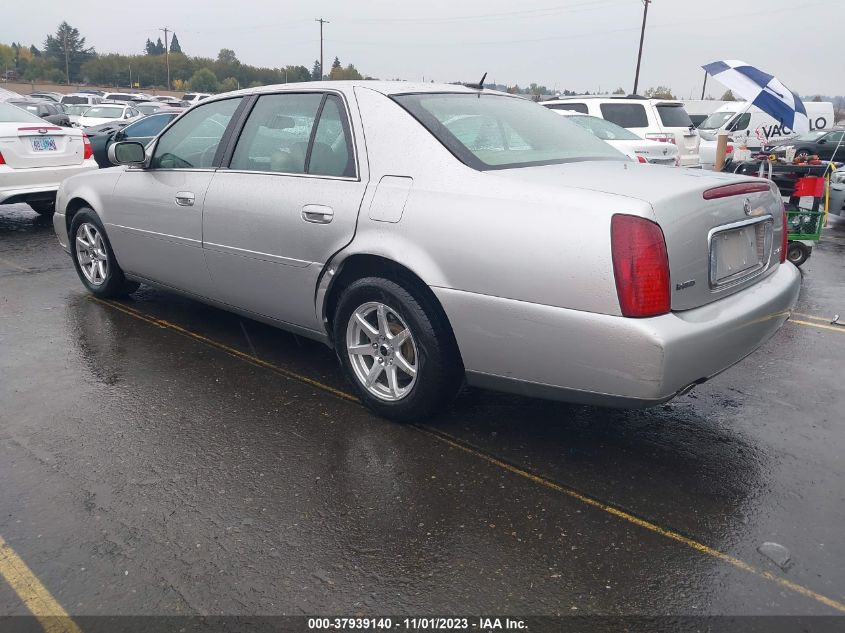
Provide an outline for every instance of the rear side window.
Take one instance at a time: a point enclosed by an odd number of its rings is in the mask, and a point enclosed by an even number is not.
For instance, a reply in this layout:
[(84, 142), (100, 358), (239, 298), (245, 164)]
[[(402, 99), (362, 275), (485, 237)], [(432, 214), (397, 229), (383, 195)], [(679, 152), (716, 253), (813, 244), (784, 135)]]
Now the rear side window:
[(151, 163), (151, 168), (174, 169), (208, 169), (214, 166), (214, 160), (224, 134), (231, 119), (241, 102), (242, 97), (208, 103), (190, 111), (164, 133), (157, 144)]
[(552, 104), (545, 107), (555, 110), (561, 110), (574, 111), (585, 114), (588, 114), (588, 108), (586, 104), (582, 103), (567, 103), (563, 104)]
[(666, 127), (691, 127), (693, 123), (683, 106), (677, 105), (655, 105), (661, 121), (662, 125)]
[(600, 105), (603, 118), (625, 128), (641, 128), (648, 127), (648, 118), (643, 104), (621, 103), (604, 103)]
[(230, 169), (291, 174), (310, 174), (332, 176), (354, 176), (355, 172), (348, 126), (342, 101), (336, 96), (317, 93), (290, 93), (261, 96), (250, 114), (238, 141), (230, 165)]

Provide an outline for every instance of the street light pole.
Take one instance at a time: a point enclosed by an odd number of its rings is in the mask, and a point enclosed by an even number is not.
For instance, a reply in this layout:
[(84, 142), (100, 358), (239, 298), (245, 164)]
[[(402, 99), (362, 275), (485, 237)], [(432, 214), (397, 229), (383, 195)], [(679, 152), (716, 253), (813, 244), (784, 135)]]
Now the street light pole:
[(322, 80), (324, 75), (324, 69), (323, 46), (323, 25), (330, 22), (321, 18), (314, 19), (320, 23), (320, 80)]
[(644, 10), (639, 47), (636, 69), (633, 91), (633, 94), (637, 94), (638, 85), (643, 47), (645, 30), (647, 17), (648, 7), (652, 0), (643, 0)]

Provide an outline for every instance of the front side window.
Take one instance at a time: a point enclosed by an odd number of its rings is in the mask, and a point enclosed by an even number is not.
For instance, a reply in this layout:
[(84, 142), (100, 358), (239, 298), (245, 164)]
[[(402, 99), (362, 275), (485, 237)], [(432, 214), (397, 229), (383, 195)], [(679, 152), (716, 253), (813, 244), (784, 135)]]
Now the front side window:
[(648, 120), (645, 108), (642, 104), (622, 103), (604, 103), (600, 105), (603, 118), (625, 128), (641, 128), (648, 127)]
[(224, 134), (231, 119), (241, 102), (242, 97), (208, 103), (189, 112), (163, 134), (156, 145), (151, 163), (151, 168), (174, 169), (208, 169), (214, 167), (214, 160)]
[(730, 131), (744, 130), (748, 128), (750, 122), (751, 114), (749, 113), (744, 113), (738, 117), (733, 121), (729, 127)]
[(333, 176), (354, 176), (355, 171), (351, 142), (344, 108), (339, 96), (316, 93), (289, 93), (261, 96), (252, 110), (238, 141), (229, 168), (237, 170)]
[(415, 94), (394, 95), (393, 99), (416, 119), (460, 160), (471, 167), (480, 170), (512, 168), (590, 160), (628, 160), (624, 155), (562, 116), (534, 103), (518, 98), (499, 95), (468, 93), (419, 93)]

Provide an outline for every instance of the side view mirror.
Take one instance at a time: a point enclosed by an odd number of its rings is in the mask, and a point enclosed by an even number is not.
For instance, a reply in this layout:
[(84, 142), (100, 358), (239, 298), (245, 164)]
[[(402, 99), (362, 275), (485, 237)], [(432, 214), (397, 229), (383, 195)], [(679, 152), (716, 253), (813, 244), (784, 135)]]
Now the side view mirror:
[(144, 165), (146, 158), (145, 146), (139, 142), (129, 141), (113, 143), (108, 149), (108, 158), (111, 163), (117, 165)]

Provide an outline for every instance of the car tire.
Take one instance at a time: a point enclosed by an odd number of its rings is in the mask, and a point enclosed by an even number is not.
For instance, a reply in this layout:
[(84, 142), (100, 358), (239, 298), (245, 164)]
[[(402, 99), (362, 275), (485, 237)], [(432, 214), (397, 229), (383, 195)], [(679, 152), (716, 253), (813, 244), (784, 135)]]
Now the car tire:
[(801, 242), (793, 241), (789, 241), (787, 248), (787, 260), (794, 264), (796, 266), (800, 266), (807, 261), (811, 253), (811, 248)]
[(800, 158), (798, 157), (804, 156), (807, 160), (813, 153), (809, 149), (803, 148), (801, 148), (796, 150), (795, 154), (795, 158)]
[(51, 200), (46, 200), (30, 201), (28, 204), (38, 215), (52, 215), (55, 211), (55, 199)]
[(436, 300), (412, 283), (401, 283), (378, 277), (368, 277), (354, 281), (341, 292), (333, 318), (333, 338), (340, 363), (364, 404), (378, 415), (397, 422), (411, 422), (427, 418), (451, 403), (463, 381), (464, 369), (451, 327)]
[(117, 262), (102, 223), (97, 215), (92, 209), (83, 207), (74, 215), (69, 236), (71, 254), (76, 271), (84, 286), (94, 295), (101, 298), (110, 298), (123, 297), (137, 290), (140, 284), (127, 280)]

